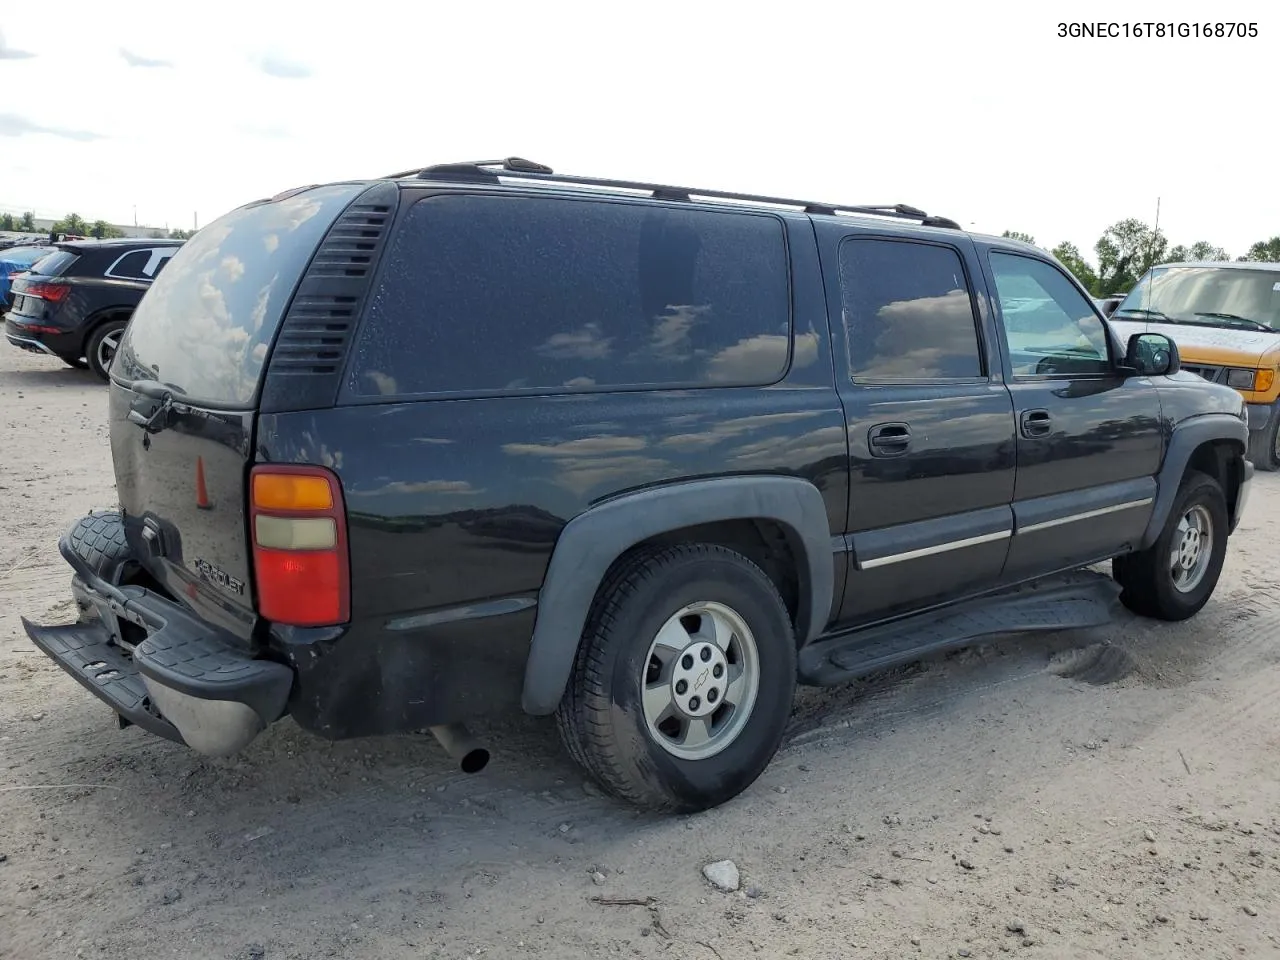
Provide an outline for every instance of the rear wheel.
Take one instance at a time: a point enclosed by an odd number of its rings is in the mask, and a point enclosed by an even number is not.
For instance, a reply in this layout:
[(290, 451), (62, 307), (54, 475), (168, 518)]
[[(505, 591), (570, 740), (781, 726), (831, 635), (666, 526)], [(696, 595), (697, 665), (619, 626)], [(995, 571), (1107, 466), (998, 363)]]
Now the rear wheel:
[(653, 810), (698, 811), (721, 804), (745, 790), (763, 771), (775, 754), (789, 717), (796, 680), (796, 650), (789, 614), (773, 582), (748, 558), (718, 545), (690, 544), (639, 552), (623, 563), (602, 587), (588, 620), (569, 685), (556, 717), (568, 752), (613, 796)]
[(1150, 549), (1120, 557), (1113, 561), (1113, 575), (1122, 587), (1121, 600), (1130, 610), (1141, 615), (1171, 621), (1187, 619), (1203, 607), (1215, 589), (1225, 557), (1229, 523), (1224, 493), (1215, 479), (1192, 470), (1183, 481), (1164, 529)]
[(93, 331), (86, 345), (86, 358), (89, 368), (103, 380), (109, 379), (109, 370), (122, 334), (127, 324), (125, 320), (113, 320), (102, 324)]

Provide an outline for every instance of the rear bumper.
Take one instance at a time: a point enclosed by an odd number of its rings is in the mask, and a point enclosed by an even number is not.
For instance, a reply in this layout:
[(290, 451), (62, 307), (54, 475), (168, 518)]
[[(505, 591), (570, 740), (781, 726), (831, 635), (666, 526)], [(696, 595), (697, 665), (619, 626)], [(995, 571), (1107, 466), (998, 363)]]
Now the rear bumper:
[[(254, 658), (233, 639), (161, 596), (137, 586), (116, 587), (97, 576), (64, 538), (59, 543), (60, 552), (77, 573), (76, 597), (94, 609), (97, 618), (66, 626), (43, 627), (23, 619), (23, 625), (34, 644), (126, 721), (207, 755), (226, 756), (239, 751), (271, 723), (284, 715), (294, 674), (286, 665)], [(131, 650), (120, 643), (120, 620), (140, 627), (147, 635)]]
[(78, 358), (81, 352), (81, 339), (79, 334), (74, 332), (56, 333), (32, 330), (29, 326), (13, 320), (6, 314), (4, 330), (6, 340), (12, 345), (31, 352), (42, 353), (52, 356)]

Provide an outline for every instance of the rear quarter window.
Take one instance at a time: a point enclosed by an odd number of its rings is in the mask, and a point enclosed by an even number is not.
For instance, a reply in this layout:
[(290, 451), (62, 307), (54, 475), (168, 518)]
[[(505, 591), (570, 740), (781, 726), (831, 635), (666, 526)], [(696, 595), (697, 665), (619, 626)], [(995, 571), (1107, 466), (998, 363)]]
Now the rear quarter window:
[(775, 215), (672, 208), (665, 205), (556, 198), (447, 195), (418, 200), (405, 215), (389, 250), (347, 376), (346, 393), (351, 399), (438, 394), (490, 394), (688, 386), (764, 385), (785, 375), (790, 355), (789, 267), (782, 222)]
[(254, 402), (272, 340), (297, 283), (329, 226), (364, 188), (362, 184), (336, 184), (238, 208), (206, 226), (174, 254), (140, 302), (127, 329), (111, 371), (125, 380), (154, 379), (167, 384), (189, 398), (230, 406), (248, 405)]
[(109, 278), (146, 282), (152, 282), (160, 271), (179, 248), (175, 246), (148, 248), (130, 251), (118, 257), (108, 265), (104, 275)]

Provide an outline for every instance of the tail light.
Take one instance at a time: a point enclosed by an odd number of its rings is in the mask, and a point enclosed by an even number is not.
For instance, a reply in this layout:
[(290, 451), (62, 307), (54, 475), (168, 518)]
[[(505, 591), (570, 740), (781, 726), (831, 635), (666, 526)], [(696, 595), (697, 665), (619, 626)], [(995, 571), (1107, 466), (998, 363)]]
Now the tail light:
[(66, 284), (43, 282), (32, 282), (28, 281), (20, 292), (26, 296), (40, 298), (48, 302), (57, 303), (63, 300), (70, 293), (70, 286)]
[(250, 523), (259, 614), (272, 621), (295, 626), (324, 626), (345, 623), (349, 620), (350, 582), (345, 510), (337, 477), (324, 467), (267, 464), (254, 467), (250, 475)]

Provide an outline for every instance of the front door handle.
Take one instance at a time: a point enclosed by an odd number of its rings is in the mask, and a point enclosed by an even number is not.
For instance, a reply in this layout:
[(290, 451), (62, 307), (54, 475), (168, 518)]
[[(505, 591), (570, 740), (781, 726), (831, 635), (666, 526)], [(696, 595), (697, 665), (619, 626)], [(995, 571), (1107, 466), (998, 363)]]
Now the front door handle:
[(1052, 424), (1050, 413), (1043, 409), (1024, 410), (1020, 418), (1020, 424), (1022, 435), (1029, 438), (1046, 436), (1051, 432)]
[(906, 452), (909, 446), (911, 438), (909, 425), (905, 423), (886, 423), (873, 426), (868, 433), (868, 443), (873, 456), (886, 457), (897, 456)]

